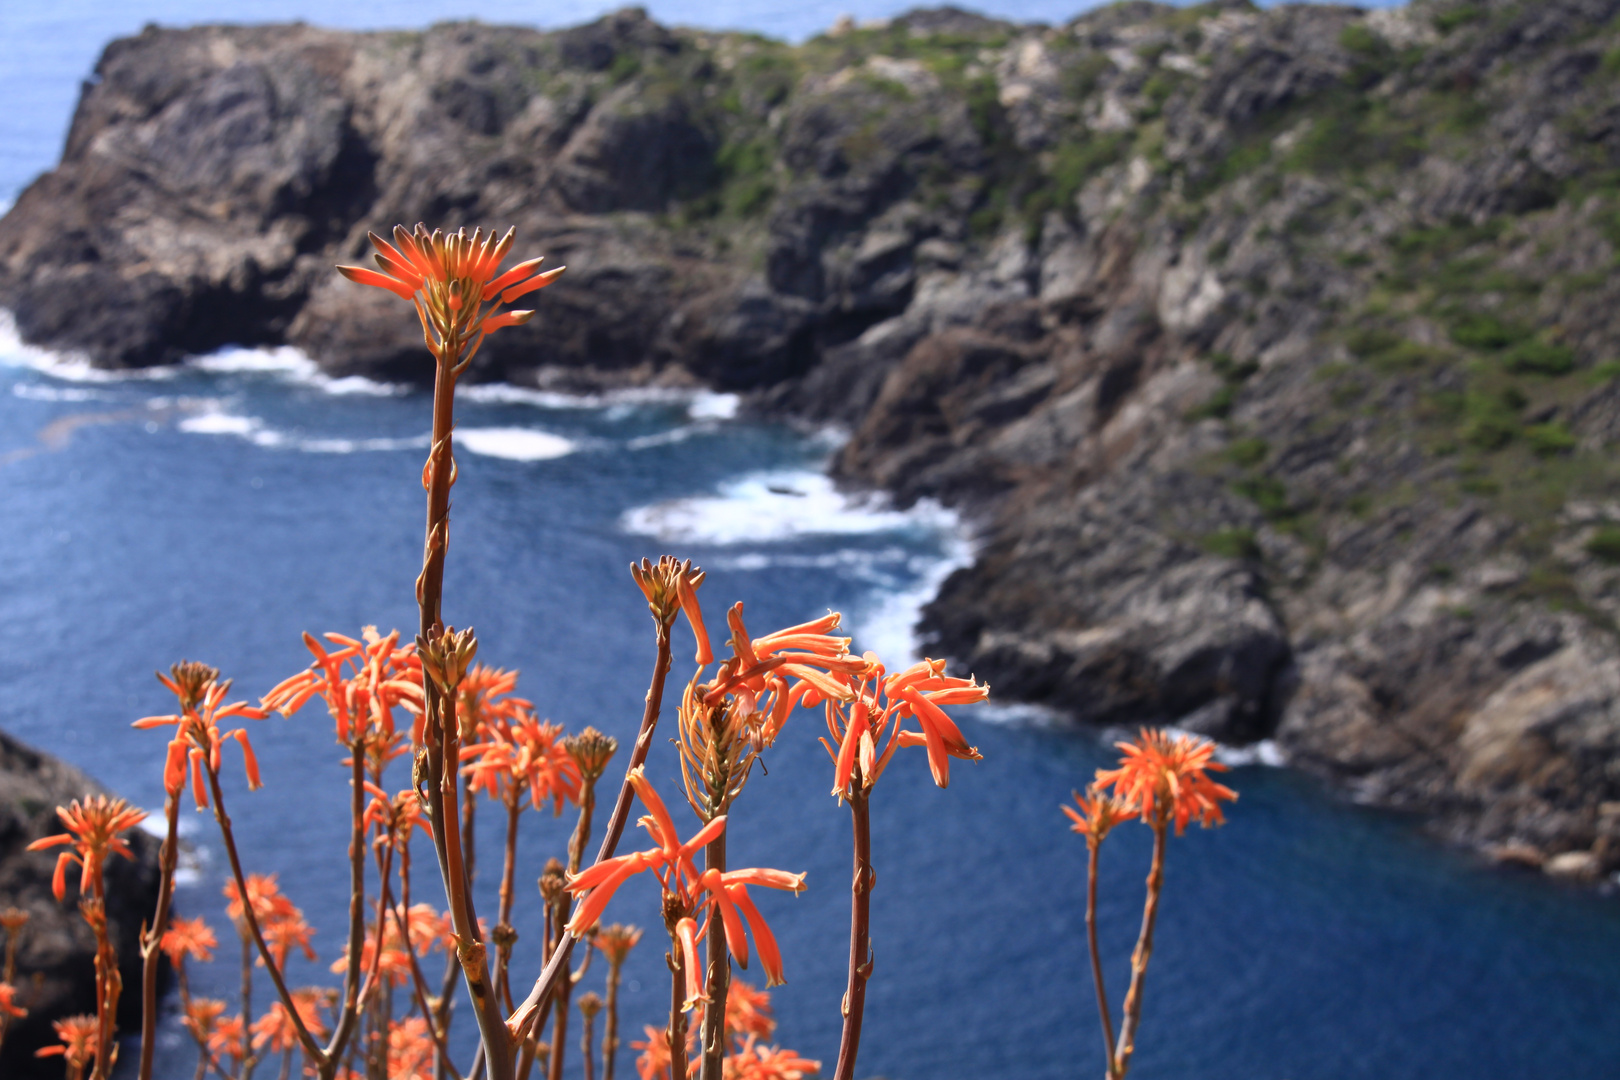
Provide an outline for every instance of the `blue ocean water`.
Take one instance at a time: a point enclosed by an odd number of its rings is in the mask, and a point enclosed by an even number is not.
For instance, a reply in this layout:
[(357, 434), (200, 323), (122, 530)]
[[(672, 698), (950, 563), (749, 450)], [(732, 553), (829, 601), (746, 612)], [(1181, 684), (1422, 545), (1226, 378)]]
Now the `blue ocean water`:
[[(142, 806), (161, 807), (161, 733), (131, 731), (129, 721), (170, 706), (150, 672), (185, 656), (219, 665), (250, 698), (307, 663), (300, 632), (414, 625), (428, 403), (422, 393), (320, 376), (294, 352), (236, 352), (142, 378), (110, 379), (25, 349), (0, 332), (0, 722), (9, 732), (79, 764)], [(1290, 772), (1250, 764), (1229, 776), (1242, 795), (1227, 827), (1174, 842), (1134, 1076), (1224, 1078), (1606, 1077), (1620, 1074), (1620, 910), (1613, 899), (1494, 869), (1425, 839), (1408, 820), (1352, 807)], [(632, 559), (671, 551), (710, 569), (704, 595), (712, 626), (734, 598), (757, 631), (842, 609), (862, 648), (901, 652), (916, 605), (965, 550), (950, 516), (844, 501), (818, 472), (828, 439), (735, 418), (732, 400), (717, 395), (562, 399), (491, 387), (463, 402), (445, 613), (479, 630), (484, 660), (524, 670), (520, 689), (546, 715), (575, 729), (589, 722), (626, 740), (636, 726), (652, 654), (645, 607), (624, 569)], [(1095, 736), (1054, 728), (1033, 711), (980, 709), (962, 723), (986, 760), (954, 767), (949, 791), (934, 789), (918, 756), (888, 772), (874, 802), (874, 969), (860, 1073), (895, 1080), (1096, 1076), (1101, 1054), (1083, 941), (1084, 850), (1056, 806), (1113, 756)], [(848, 818), (827, 795), (829, 768), (810, 714), (799, 715), (733, 814), (732, 859), (810, 873), (806, 895), (759, 898), (781, 940), (789, 983), (774, 993), (782, 1042), (830, 1065), (837, 1045), (848, 910)], [(294, 960), (292, 982), (331, 981), (344, 917), (347, 790), (328, 722), (317, 708), (252, 725), (267, 787), (253, 794), (236, 782), (227, 793), (250, 870), (273, 871), (318, 929), (319, 964)], [(65, 126), (66, 106), (102, 39), (142, 23), (330, 15), (276, 0), (219, 8), (194, 2), (108, 8), (72, 0), (47, 6), (0, 5), (0, 40), (26, 43), (0, 57), (0, 194), (51, 163)], [(1102, 930), (1117, 1007), (1137, 923), (1147, 852), (1145, 829), (1121, 830), (1104, 851)], [(654, 928), (631, 962), (625, 996), (626, 1042), (662, 1019), (668, 992), (650, 889), (627, 886), (607, 917)], [(652, 6), (657, 17), (802, 35), (849, 7), (862, 17), (901, 7)], [(517, 985), (535, 971), (535, 874), (563, 846), (569, 821), (528, 814), (521, 849)], [(178, 905), (228, 933), (219, 893), (224, 867), (210, 818), (187, 811), (181, 822), (194, 846)], [(462, 13), (465, 5), (417, 1), (343, 8), (349, 25), (409, 25)], [(484, 6), (479, 16), (555, 24), (594, 14), (597, 8)], [(172, 1020), (164, 1027), (160, 1076), (189, 1077), (196, 1055)], [(193, 974), (196, 992), (230, 998), (237, 982), (229, 943), (220, 963)], [(483, 815), (482, 907), (492, 908), (497, 834)], [(672, 800), (679, 780), (671, 750), (660, 739), (649, 771)], [(1007, 13), (1058, 19), (1069, 12), (1030, 2)], [(434, 895), (427, 852), (419, 892)]]

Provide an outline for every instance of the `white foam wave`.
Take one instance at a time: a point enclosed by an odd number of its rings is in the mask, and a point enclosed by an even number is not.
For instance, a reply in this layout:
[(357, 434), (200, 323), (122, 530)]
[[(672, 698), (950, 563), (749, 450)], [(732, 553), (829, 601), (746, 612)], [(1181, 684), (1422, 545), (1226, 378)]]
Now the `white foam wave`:
[(1265, 739), (1246, 746), (1231, 746), (1217, 743), (1214, 755), (1217, 761), (1230, 767), (1255, 766), (1280, 767), (1286, 764), (1286, 756), (1276, 742), (1271, 739)]
[(735, 394), (700, 391), (693, 396), (688, 408), (688, 415), (695, 420), (729, 420), (736, 417), (741, 399)]
[(58, 387), (37, 383), (20, 383), (13, 384), (12, 391), (13, 395), (26, 400), (76, 403), (97, 400), (109, 400), (110, 394), (81, 387)]
[(620, 523), (630, 533), (653, 536), (665, 541), (730, 545), (787, 540), (798, 536), (865, 535), (894, 531), (955, 526), (955, 517), (934, 504), (919, 503), (913, 511), (896, 511), (880, 496), (852, 496), (839, 492), (826, 475), (806, 470), (753, 473), (724, 483), (718, 495), (679, 499), (626, 511)]
[[(934, 599), (947, 577), (957, 569), (972, 564), (973, 547), (955, 515), (950, 515), (945, 551), (937, 557), (917, 556), (910, 560), (910, 569), (915, 573), (914, 584), (898, 592), (879, 597), (873, 607), (859, 612), (850, 628), (856, 650), (874, 650), (893, 670), (903, 662), (908, 664), (921, 658), (915, 632), (922, 608)], [(924, 511), (943, 516), (947, 511)]]
[(633, 438), (624, 443), (627, 449), (636, 451), (681, 443), (695, 436), (712, 433), (718, 429), (714, 423), (694, 423), (649, 435)]
[[(176, 426), (179, 431), (190, 434), (238, 437), (265, 449), (285, 449), (308, 453), (346, 454), (360, 452), (379, 452), (427, 448), (431, 441), (428, 435), (414, 437), (355, 439), (307, 437), (288, 433), (267, 427), (261, 418), (234, 414), (224, 411), (213, 403), (203, 403), (203, 410), (178, 421)], [(195, 408), (197, 403), (181, 398), (179, 406)]]
[(316, 362), (301, 350), (291, 346), (254, 348), (228, 347), (212, 354), (191, 359), (187, 365), (194, 369), (217, 374), (259, 374), (276, 376), (285, 381), (314, 388), (332, 395), (350, 395), (391, 396), (408, 392), (408, 387), (369, 379), (361, 376), (332, 377), (321, 371)]
[(577, 450), (576, 443), (557, 435), (532, 429), (509, 427), (457, 429), (456, 441), (473, 453), (511, 460), (529, 462), (559, 458)]
[(177, 426), (180, 431), (194, 434), (233, 435), (248, 437), (260, 432), (262, 428), (262, 421), (255, 417), (246, 417), (216, 412), (208, 412), (200, 415), (188, 417), (180, 421)]
[(76, 353), (60, 353), (24, 343), (20, 338), (13, 313), (0, 308), (0, 365), (30, 368), (62, 381), (85, 383), (101, 383), (172, 378), (180, 370), (173, 367), (153, 367), (113, 371), (94, 367), (84, 355)]

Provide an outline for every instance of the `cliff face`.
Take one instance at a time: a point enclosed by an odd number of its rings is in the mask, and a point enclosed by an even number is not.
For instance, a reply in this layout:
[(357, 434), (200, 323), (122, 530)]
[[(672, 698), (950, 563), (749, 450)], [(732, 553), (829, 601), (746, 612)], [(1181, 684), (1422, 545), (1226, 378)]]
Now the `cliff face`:
[[(10, 1078), (55, 1077), (61, 1074), (60, 1059), (35, 1059), (34, 1050), (57, 1042), (50, 1021), (70, 1015), (95, 1012), (94, 936), (76, 906), (75, 876), (71, 874), (67, 901), (58, 903), (50, 890), (56, 851), (26, 852), (27, 844), (65, 831), (54, 809), (106, 790), (75, 768), (20, 743), (0, 731), (0, 907), (20, 907), (31, 916), (21, 933), (17, 962), (18, 1003), (30, 1009), (27, 1018), (11, 1021), (0, 1055), (0, 1075)], [(120, 1027), (126, 1031), (139, 1029), (141, 972), (138, 934), (155, 909), (158, 881), (158, 841), (137, 830), (125, 835), (137, 859), (110, 858), (106, 868), (109, 926), (119, 954), (124, 990), (120, 1003)]]
[(558, 34), (463, 24), (412, 34), (339, 34), (300, 26), (153, 31), (109, 46), (78, 109), (61, 166), (32, 185), (0, 224), (0, 296), (27, 338), (113, 366), (167, 362), (230, 342), (296, 343), (333, 371), (421, 377), (420, 341), (387, 295), (342, 283), (329, 264), (363, 258), (365, 229), (408, 223), (517, 225), (522, 247), (570, 265), (531, 325), (490, 339), (475, 375), (564, 388), (662, 381), (747, 390), (756, 409), (852, 430), (835, 468), (847, 481), (963, 506), (981, 531), (982, 551), (926, 611), (924, 632), (1007, 696), (1046, 701), (1093, 723), (1173, 722), (1232, 742), (1272, 737), (1293, 762), (1340, 779), (1366, 800), (1423, 811), (1454, 837), (1581, 874), (1620, 867), (1620, 500), (1610, 449), (1620, 434), (1620, 296), (1609, 275), (1620, 245), (1620, 0), (1432, 0), (1381, 12), (1224, 1), (1185, 8), (1122, 2), (1057, 27), (1021, 27), (942, 8), (789, 46), (743, 35), (664, 29), (632, 10)]

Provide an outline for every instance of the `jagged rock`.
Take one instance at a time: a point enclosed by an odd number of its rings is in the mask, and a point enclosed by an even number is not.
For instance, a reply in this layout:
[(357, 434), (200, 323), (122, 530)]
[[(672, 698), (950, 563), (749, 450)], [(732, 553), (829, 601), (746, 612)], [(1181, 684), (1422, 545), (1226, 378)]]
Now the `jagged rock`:
[(30, 187), (0, 224), (0, 295), (26, 338), (115, 366), (165, 362), (226, 343), (296, 343), (332, 372), (425, 379), (417, 331), (390, 297), (336, 279), (329, 264), (365, 258), (365, 230), (404, 223), (517, 225), (521, 247), (569, 264), (532, 323), (489, 339), (470, 376), (570, 389), (657, 382), (747, 390), (755, 410), (849, 429), (833, 470), (845, 482), (960, 507), (982, 546), (924, 613), (924, 635), (1012, 698), (1040, 699), (1096, 723), (1169, 722), (1235, 742), (1272, 736), (1293, 763), (1343, 782), (1362, 800), (1423, 812), (1445, 835), (1492, 850), (1589, 851), (1604, 871), (1620, 864), (1620, 682), (1613, 660), (1620, 609), (1620, 381), (1620, 297), (1616, 0), (1418, 0), (1391, 11), (1223, 0), (1184, 8), (1132, 0), (1053, 26), (1017, 26), (946, 8), (836, 31), (798, 46), (659, 26), (635, 8), (556, 34), (458, 23), (419, 34), (345, 34), (300, 27), (157, 29), (110, 46), (81, 102), (61, 165)]
[[(19, 1002), (30, 1010), (26, 1019), (12, 1021), (0, 1054), (0, 1074), (20, 1079), (55, 1077), (62, 1071), (58, 1059), (37, 1060), (33, 1050), (56, 1041), (50, 1022), (68, 1015), (95, 1012), (94, 936), (76, 907), (76, 877), (71, 874), (66, 902), (58, 903), (50, 890), (56, 851), (26, 852), (29, 843), (64, 831), (54, 808), (106, 790), (77, 769), (20, 743), (0, 730), (0, 908), (14, 906), (29, 912), (18, 955)], [(122, 1030), (138, 1030), (141, 1012), (139, 931), (156, 906), (159, 842), (137, 829), (125, 834), (136, 857), (133, 862), (114, 856), (106, 866), (109, 926), (118, 949), (124, 988), (118, 1018)]]

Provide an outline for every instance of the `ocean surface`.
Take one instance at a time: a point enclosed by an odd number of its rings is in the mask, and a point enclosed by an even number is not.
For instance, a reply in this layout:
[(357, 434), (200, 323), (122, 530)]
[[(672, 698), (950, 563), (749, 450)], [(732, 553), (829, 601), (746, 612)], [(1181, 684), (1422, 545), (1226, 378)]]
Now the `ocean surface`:
[[(160, 817), (163, 733), (132, 731), (129, 721), (173, 706), (150, 673), (184, 657), (218, 665), (252, 698), (308, 663), (300, 633), (414, 626), (429, 398), (404, 388), (322, 376), (294, 350), (231, 351), (137, 377), (114, 378), (21, 345), (0, 320), (0, 723), (8, 732), (76, 763)], [(1310, 780), (1246, 757), (1227, 778), (1242, 793), (1226, 827), (1174, 840), (1133, 1077), (1254, 1080), (1620, 1076), (1620, 901), (1494, 868), (1424, 837), (1410, 820), (1350, 805)], [(756, 633), (840, 609), (860, 648), (902, 657), (917, 608), (971, 551), (959, 522), (937, 507), (904, 512), (835, 492), (820, 470), (837, 437), (750, 422), (721, 394), (564, 398), (492, 386), (463, 397), (445, 610), (450, 622), (478, 628), (483, 661), (523, 670), (520, 692), (572, 730), (590, 723), (628, 741), (638, 720), (653, 650), (644, 603), (625, 570), (630, 560), (672, 552), (710, 571), (702, 593), (713, 631), (734, 599)], [(917, 751), (887, 772), (874, 800), (874, 969), (859, 1073), (891, 1080), (1052, 1079), (1099, 1074), (1101, 1052), (1083, 937), (1084, 848), (1056, 807), (1114, 757), (1107, 736), (1065, 729), (1037, 710), (989, 706), (961, 713), (983, 763), (956, 763), (949, 791), (936, 790)], [(832, 1067), (847, 953), (848, 815), (834, 803), (816, 716), (798, 715), (732, 814), (732, 860), (810, 873), (805, 895), (758, 898), (781, 941), (789, 984), (774, 993), (781, 1042)], [(346, 899), (347, 777), (327, 718), (317, 706), (250, 726), (266, 787), (230, 784), (227, 795), (248, 869), (273, 872), (317, 928), (318, 964), (293, 961), (293, 983), (332, 982)], [(53, 160), (75, 91), (103, 40), (152, 18), (172, 24), (221, 18), (222, 8), (182, 0), (136, 5), (0, 5), (0, 78), (0, 198)], [(225, 866), (211, 817), (186, 810), (181, 826), (190, 843), (179, 911), (208, 916), (225, 943), (219, 963), (194, 970), (194, 991), (232, 999), (237, 977), (220, 892)], [(1131, 825), (1104, 848), (1101, 928), (1117, 1008), (1140, 915), (1148, 831)], [(622, 891), (606, 917), (651, 928), (631, 961), (623, 999), (625, 1043), (664, 1019), (667, 985), (652, 890), (638, 883)], [(652, 4), (658, 18), (804, 36), (847, 7), (868, 18), (904, 5)], [(528, 812), (520, 849), (516, 986), (533, 979), (539, 930), (533, 881), (548, 855), (561, 854), (570, 821)], [(471, 5), (417, 1), (344, 7), (345, 25), (410, 25), (468, 12)], [(476, 15), (554, 25), (597, 13), (599, 6), (486, 5)], [(160, 1077), (189, 1078), (196, 1053), (171, 1017), (162, 1032)], [(482, 815), (481, 906), (491, 911), (498, 863), (495, 813)], [(229, 8), (236, 19), (330, 15), (294, 0), (259, 0)], [(672, 803), (679, 786), (673, 750), (659, 738), (648, 770)], [(993, 6), (1018, 17), (1063, 18), (1072, 6), (1034, 0)], [(690, 635), (678, 629), (672, 689), (689, 675)], [(435, 896), (430, 853), (419, 852), (418, 898)], [(457, 1041), (470, 1052), (473, 1025), (463, 1013)]]

